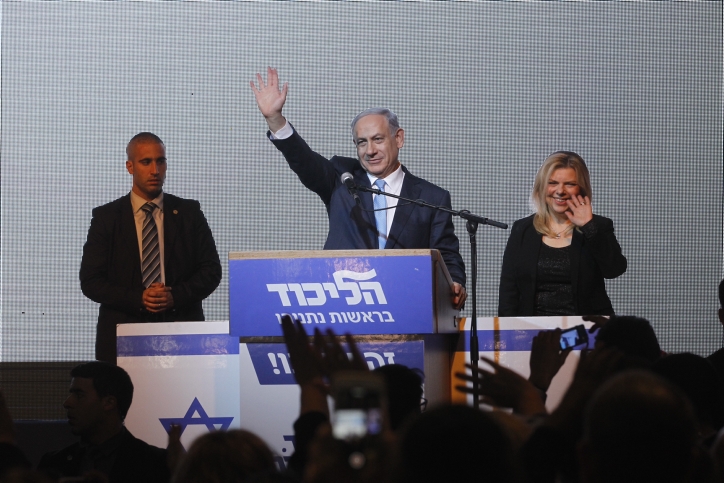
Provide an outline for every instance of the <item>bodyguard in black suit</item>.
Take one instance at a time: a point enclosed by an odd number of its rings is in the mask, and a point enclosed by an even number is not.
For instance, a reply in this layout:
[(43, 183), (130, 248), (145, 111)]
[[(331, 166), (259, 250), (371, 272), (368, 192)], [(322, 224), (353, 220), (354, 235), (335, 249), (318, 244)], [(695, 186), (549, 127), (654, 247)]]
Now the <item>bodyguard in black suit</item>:
[[(100, 304), (96, 341), (96, 359), (116, 363), (116, 325), (124, 323), (184, 321), (204, 320), (202, 301), (215, 290), (221, 279), (221, 266), (212, 233), (197, 201), (184, 199), (162, 192), (166, 171), (165, 147), (158, 137), (150, 133), (139, 133), (128, 143), (126, 167), (134, 179), (131, 193), (103, 206), (94, 209), (80, 270), (81, 289), (87, 297)], [(156, 226), (150, 236), (156, 235), (157, 246), (155, 258), (149, 257), (151, 268), (150, 278), (144, 282), (142, 263), (143, 240), (140, 234), (147, 216), (145, 208), (153, 202), (152, 216)], [(150, 244), (153, 249), (156, 242)]]
[[(440, 211), (411, 204), (397, 204), (397, 200), (379, 195), (390, 210), (373, 212), (376, 207), (371, 193), (361, 192), (359, 205), (339, 179), (347, 171), (352, 174), (357, 185), (371, 187), (374, 182), (385, 182), (385, 191), (412, 199), (422, 199), (432, 204), (451, 207), (449, 192), (413, 175), (399, 162), (398, 155), (404, 143), (404, 131), (399, 126), (396, 115), (387, 109), (368, 109), (356, 117), (352, 124), (354, 141), (358, 154), (358, 159), (335, 156), (330, 161), (313, 151), (286, 120), (282, 114), (287, 92), (287, 85), (280, 89), (276, 70), (268, 68), (267, 84), (258, 73), (259, 88), (251, 83), (258, 105), (269, 126), (269, 137), (307, 188), (317, 193), (325, 204), (329, 219), (329, 232), (324, 249), (401, 249), (430, 248), (439, 249), (454, 282), (453, 304), (459, 309), (466, 299), (464, 263), (459, 253), (459, 242), (454, 232), (451, 215)], [(379, 221), (379, 213), (385, 213), (387, 218)]]

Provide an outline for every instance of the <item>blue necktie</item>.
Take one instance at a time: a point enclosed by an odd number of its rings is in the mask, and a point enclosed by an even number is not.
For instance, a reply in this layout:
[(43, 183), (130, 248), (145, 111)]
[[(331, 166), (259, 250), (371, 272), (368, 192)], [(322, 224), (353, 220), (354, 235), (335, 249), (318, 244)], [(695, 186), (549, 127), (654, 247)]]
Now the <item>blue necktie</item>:
[[(379, 211), (375, 211), (375, 217), (378, 234), (379, 249), (384, 249), (387, 241), (387, 209), (386, 211), (387, 206), (386, 195), (375, 195), (373, 202), (373, 206), (375, 210), (381, 210)], [(380, 191), (385, 191), (385, 180), (377, 179), (374, 184)]]
[(141, 261), (142, 273), (142, 282), (144, 287), (148, 287), (153, 283), (162, 281), (161, 280), (160, 252), (157, 226), (152, 212), (158, 207), (153, 203), (149, 202), (144, 205), (141, 208), (146, 214), (142, 230), (142, 257)]

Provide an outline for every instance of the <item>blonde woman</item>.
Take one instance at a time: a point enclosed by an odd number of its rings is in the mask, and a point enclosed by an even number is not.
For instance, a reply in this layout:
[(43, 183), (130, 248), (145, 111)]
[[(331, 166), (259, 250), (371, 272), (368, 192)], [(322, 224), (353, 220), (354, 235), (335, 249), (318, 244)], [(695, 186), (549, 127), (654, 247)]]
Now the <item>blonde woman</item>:
[(514, 223), (505, 251), (500, 282), (498, 316), (611, 315), (614, 311), (603, 280), (615, 278), (626, 272), (627, 261), (615, 236), (612, 220), (593, 214), (591, 203), (592, 196), (589, 172), (583, 159), (574, 152), (561, 151), (550, 154), (537, 173), (531, 197), (537, 212)]

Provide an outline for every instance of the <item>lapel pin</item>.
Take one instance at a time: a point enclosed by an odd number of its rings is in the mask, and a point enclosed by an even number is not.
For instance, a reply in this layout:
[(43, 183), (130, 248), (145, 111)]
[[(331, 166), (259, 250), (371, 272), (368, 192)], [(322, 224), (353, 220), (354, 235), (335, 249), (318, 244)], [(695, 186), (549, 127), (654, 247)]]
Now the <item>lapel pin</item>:
[(176, 214), (174, 215), (178, 214), (178, 210), (173, 210), (173, 214)]

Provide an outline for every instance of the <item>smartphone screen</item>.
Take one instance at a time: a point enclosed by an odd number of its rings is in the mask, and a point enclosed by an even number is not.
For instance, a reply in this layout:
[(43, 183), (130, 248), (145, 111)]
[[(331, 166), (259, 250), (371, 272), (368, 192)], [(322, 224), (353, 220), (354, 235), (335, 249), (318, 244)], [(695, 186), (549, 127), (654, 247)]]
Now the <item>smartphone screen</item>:
[(572, 328), (565, 330), (561, 333), (560, 346), (562, 350), (575, 347), (583, 344), (587, 343), (588, 339), (586, 330), (583, 325), (579, 325)]
[(333, 434), (336, 439), (345, 440), (360, 438), (364, 437), (367, 433), (367, 412), (362, 409), (339, 409), (334, 412), (332, 420)]
[(384, 397), (383, 381), (377, 375), (371, 376), (364, 374), (352, 374), (347, 377), (336, 377), (333, 383), (333, 388), (335, 403), (335, 410), (331, 417), (334, 438), (345, 440), (358, 439), (368, 435), (375, 435), (381, 433), (383, 426), (383, 415), (382, 404)]

